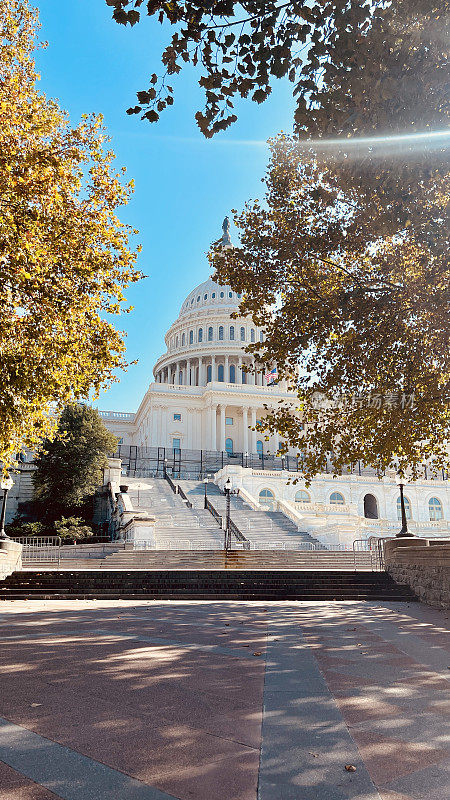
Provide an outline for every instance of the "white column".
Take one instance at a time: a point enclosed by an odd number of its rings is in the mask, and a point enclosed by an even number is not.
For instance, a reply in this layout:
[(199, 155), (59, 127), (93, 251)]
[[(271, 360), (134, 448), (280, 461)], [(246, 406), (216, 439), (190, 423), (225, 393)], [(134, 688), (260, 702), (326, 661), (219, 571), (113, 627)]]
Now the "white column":
[(215, 355), (212, 355), (211, 358), (211, 380), (213, 383), (216, 379), (216, 370)]
[(210, 419), (210, 423), (211, 427), (210, 432), (210, 449), (214, 451), (217, 450), (216, 433), (216, 413), (217, 407), (216, 403), (211, 405)]
[(225, 438), (226, 440), (225, 431), (225, 410), (226, 408), (224, 404), (220, 404), (220, 450), (225, 452)]
[[(257, 439), (257, 433), (255, 429), (250, 432), (251, 440), (251, 448), (250, 452), (254, 455), (257, 451), (256, 443)], [(251, 412), (251, 426), (253, 429), (256, 425), (256, 409), (252, 407)]]
[(238, 356), (238, 366), (237, 383), (242, 384), (242, 365), (243, 361), (242, 356)]
[(249, 446), (248, 442), (249, 436), (248, 437), (249, 432), (248, 427), (248, 408), (244, 406), (242, 410), (243, 412), (243, 452), (245, 453), (249, 452)]
[(190, 374), (191, 364), (190, 360), (187, 360), (186, 363), (186, 379), (185, 384), (187, 385), (191, 385), (191, 381)]
[(204, 385), (203, 378), (203, 361), (202, 357), (198, 357), (198, 383), (199, 387)]
[(224, 381), (225, 383), (229, 383), (229, 356), (225, 354), (224, 374)]
[(160, 413), (160, 409), (152, 406), (151, 415), (151, 424), (152, 422), (151, 431), (151, 435), (150, 446), (154, 447), (159, 445), (158, 439), (158, 435), (160, 427), (159, 420)]
[(168, 437), (168, 406), (161, 406), (160, 410), (161, 414), (160, 432), (161, 436), (161, 440), (158, 445), (165, 446), (169, 446)]

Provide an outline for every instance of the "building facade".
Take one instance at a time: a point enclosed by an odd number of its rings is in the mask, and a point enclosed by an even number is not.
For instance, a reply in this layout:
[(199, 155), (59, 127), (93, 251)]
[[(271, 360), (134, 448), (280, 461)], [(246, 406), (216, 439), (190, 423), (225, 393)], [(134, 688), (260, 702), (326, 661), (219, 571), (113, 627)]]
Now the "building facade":
[(285, 383), (268, 385), (263, 372), (256, 369), (254, 359), (244, 350), (248, 344), (263, 340), (264, 332), (246, 318), (231, 316), (239, 310), (240, 296), (228, 286), (219, 286), (210, 279), (195, 288), (188, 296), (182, 306), (178, 317), (165, 335), (166, 351), (157, 361), (153, 370), (154, 380), (149, 386), (136, 414), (101, 412), (106, 425), (118, 436), (122, 444), (148, 448), (161, 447), (172, 449), (275, 454), (282, 443), (274, 433), (268, 440), (254, 429), (267, 412), (264, 406), (276, 408), (280, 400), (289, 402), (292, 398)]

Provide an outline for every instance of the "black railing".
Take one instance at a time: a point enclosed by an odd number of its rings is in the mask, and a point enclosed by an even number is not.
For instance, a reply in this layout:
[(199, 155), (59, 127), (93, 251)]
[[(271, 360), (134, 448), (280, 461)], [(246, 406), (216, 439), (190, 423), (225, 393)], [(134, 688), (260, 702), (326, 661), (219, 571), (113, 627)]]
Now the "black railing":
[(187, 497), (185, 493), (182, 488), (178, 485), (177, 490), (178, 488), (178, 493), (186, 504), (187, 508), (191, 508), (193, 507), (191, 502)]
[(234, 535), (237, 540), (243, 544), (244, 549), (250, 549), (250, 542), (238, 528), (230, 517), (229, 524), (229, 528), (230, 532)]
[(209, 500), (210, 499), (206, 499), (206, 508), (212, 515), (220, 527), (222, 528), (222, 517), (215, 508)]
[(170, 477), (166, 472), (164, 476), (165, 479), (169, 484), (174, 494), (177, 494), (177, 488), (176, 486)]

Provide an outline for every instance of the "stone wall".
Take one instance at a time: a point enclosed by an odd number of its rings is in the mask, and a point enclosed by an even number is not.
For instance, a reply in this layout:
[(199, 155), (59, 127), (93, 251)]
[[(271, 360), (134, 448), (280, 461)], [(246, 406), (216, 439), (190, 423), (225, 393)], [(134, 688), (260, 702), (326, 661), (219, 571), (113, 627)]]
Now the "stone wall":
[(9, 539), (0, 540), (0, 580), (4, 579), (13, 572), (22, 568), (22, 562), (21, 558), (22, 552), (22, 545), (19, 543)]
[(450, 609), (450, 540), (436, 541), (412, 538), (392, 540), (385, 543), (385, 551), (386, 569), (398, 583), (408, 584), (413, 590), (421, 601), (437, 608)]

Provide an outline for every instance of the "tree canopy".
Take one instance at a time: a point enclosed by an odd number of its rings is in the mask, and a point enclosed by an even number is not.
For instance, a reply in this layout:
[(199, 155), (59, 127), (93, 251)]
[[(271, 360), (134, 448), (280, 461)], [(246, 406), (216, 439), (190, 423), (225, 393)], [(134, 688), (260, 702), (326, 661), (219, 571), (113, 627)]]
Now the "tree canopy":
[[(449, 464), (444, 441), (449, 435), (450, 361), (450, 314), (448, 242), (445, 209), (449, 199), (445, 180), (436, 170), (427, 181), (421, 180), (409, 198), (417, 204), (410, 217), (400, 217), (401, 197), (391, 190), (390, 214), (386, 196), (367, 185), (357, 190), (346, 182), (347, 167), (327, 166), (312, 158), (306, 159), (296, 140), (282, 135), (272, 142), (272, 156), (266, 178), (266, 195), (263, 202), (251, 202), (234, 218), (242, 239), (239, 247), (227, 250), (216, 247), (211, 256), (218, 280), (245, 294), (239, 312), (251, 314), (255, 323), (266, 328), (265, 341), (248, 347), (267, 366), (275, 364), (298, 391), (297, 411), (288, 403), (266, 417), (265, 425), (279, 432), (305, 455), (305, 473), (312, 474), (320, 470), (332, 451), (337, 472), (359, 459), (381, 471), (394, 465), (415, 468), (433, 456), (437, 465)], [(374, 165), (368, 161), (369, 175)]]
[(135, 268), (137, 251), (130, 248), (130, 236), (137, 232), (119, 221), (115, 210), (126, 203), (133, 186), (123, 180), (124, 170), (114, 168), (114, 155), (109, 148), (101, 116), (86, 116), (73, 128), (65, 112), (38, 90), (34, 56), (37, 47), (38, 19), (26, 0), (4, 0), (0, 6), (0, 353), (2, 375), (0, 393), (0, 460), (5, 468), (13, 462), (15, 454), (24, 447), (33, 448), (54, 429), (58, 410), (73, 399), (85, 398), (115, 377), (116, 369), (125, 367), (123, 337), (107, 317), (125, 311), (123, 289), (141, 276)]
[[(196, 111), (196, 120), (204, 135), (209, 137), (231, 125), (237, 118), (235, 107), (236, 98), (248, 98), (257, 103), (263, 103), (270, 94), (275, 80), (285, 76), (292, 83), (295, 100), (294, 131), (299, 137), (368, 135), (371, 131), (435, 130), (444, 127), (448, 108), (447, 94), (448, 0), (311, 0), (251, 0), (247, 2), (232, 0), (105, 0), (113, 9), (113, 17), (118, 23), (133, 26), (146, 14), (162, 25), (175, 29), (162, 54), (162, 75), (154, 71), (147, 87), (137, 93), (138, 104), (127, 110), (151, 122), (157, 121), (161, 112), (174, 101), (173, 79), (188, 63), (200, 69), (199, 83), (205, 94), (205, 107)], [(410, 127), (412, 108), (414, 112), (413, 128)]]
[(116, 449), (117, 439), (104, 425), (97, 411), (89, 406), (78, 404), (71, 404), (64, 409), (60, 417), (57, 433), (53, 441), (47, 442), (37, 461), (37, 469), (33, 476), (34, 490), (34, 498), (42, 509), (44, 516), (56, 519), (62, 514), (69, 515), (91, 503), (95, 491), (103, 482), (102, 471), (107, 462), (107, 456)]

